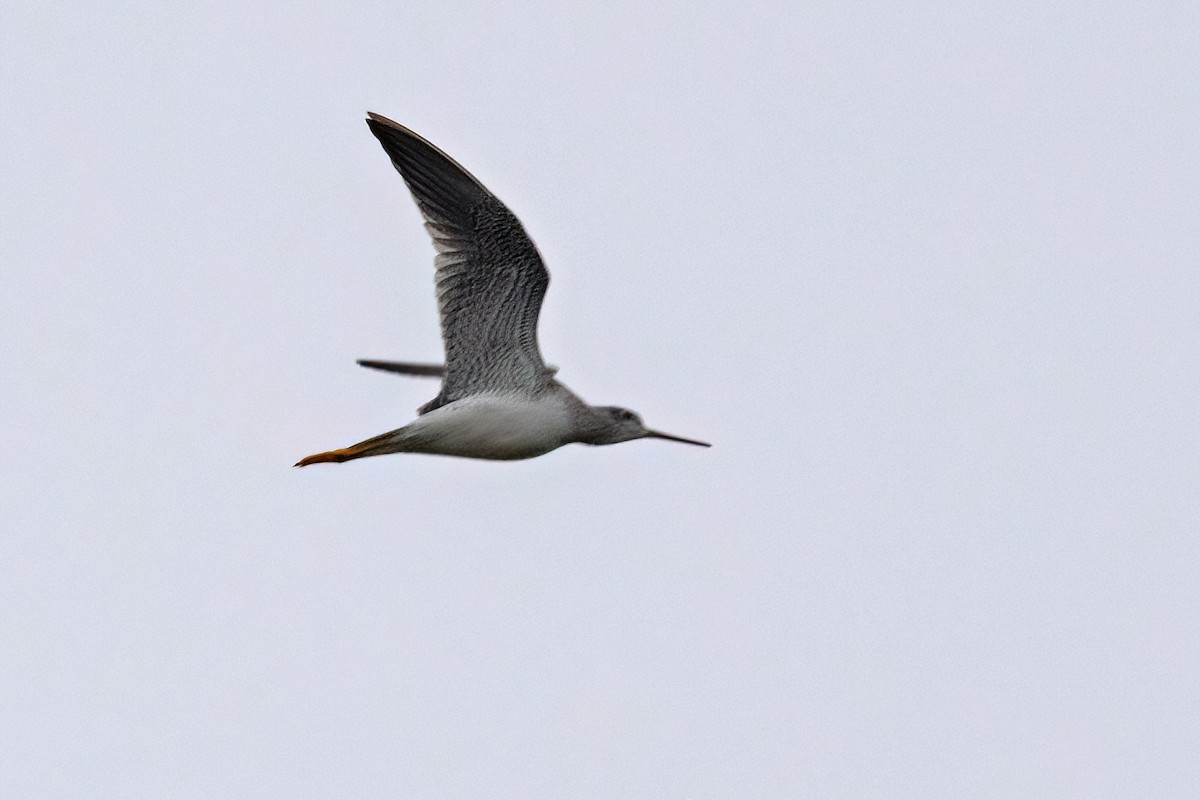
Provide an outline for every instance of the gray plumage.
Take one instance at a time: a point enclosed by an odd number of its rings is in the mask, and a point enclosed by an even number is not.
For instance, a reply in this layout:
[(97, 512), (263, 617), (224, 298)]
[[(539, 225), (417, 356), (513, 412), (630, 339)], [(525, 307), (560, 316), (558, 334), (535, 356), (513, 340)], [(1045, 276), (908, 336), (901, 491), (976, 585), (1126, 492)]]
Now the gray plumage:
[(422, 137), (386, 117), (371, 113), (367, 122), (412, 193), (435, 245), (436, 286), (446, 358), (441, 393), (418, 411), (423, 414), (464, 397), (490, 391), (536, 395), (546, 390), (553, 375), (546, 367), (537, 344), (536, 325), (550, 277), (535, 246), (516, 216), (463, 167)]
[(407, 128), (376, 114), (369, 114), (368, 124), (413, 195), (435, 245), (435, 277), (446, 361), (444, 365), (360, 359), (362, 366), (408, 375), (442, 377), (439, 395), (419, 409), (419, 418), (406, 426), (341, 449), (311, 455), (298, 462), (298, 466), (400, 452), (437, 454), (508, 461), (538, 456), (573, 442), (601, 445), (654, 437), (708, 447), (706, 443), (647, 429), (635, 413), (615, 406), (590, 406), (554, 378), (555, 369), (546, 365), (537, 346), (536, 327), (549, 276), (540, 256), (518, 219), (482, 184), (446, 154)]

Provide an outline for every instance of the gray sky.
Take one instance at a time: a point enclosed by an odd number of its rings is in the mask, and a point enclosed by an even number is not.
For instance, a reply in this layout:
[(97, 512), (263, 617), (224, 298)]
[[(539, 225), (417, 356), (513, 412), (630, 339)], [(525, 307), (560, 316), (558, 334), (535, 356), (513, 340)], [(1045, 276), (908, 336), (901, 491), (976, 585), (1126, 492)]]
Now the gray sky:
[[(610, 4), (602, 10), (484, 3), (64, 3), (6, 3), (0, 33), (0, 351), (3, 361), (0, 578), (0, 796), (28, 798), (978, 798), (1176, 798), (1200, 795), (1200, 490), (1200, 147), (1200, 10), (1186, 3), (820, 4)], [(439, 144), (488, 184), (525, 222), (554, 274), (541, 326), (543, 351), (566, 383), (590, 401), (631, 406), (654, 427), (715, 442), (711, 451), (648, 441), (604, 448), (569, 447), (534, 461), (496, 464), (408, 455), (293, 471), (296, 459), (403, 425), (436, 385), (360, 370), (355, 357), (439, 358), (430, 246), (405, 188), (361, 120), (366, 109), (393, 117)]]

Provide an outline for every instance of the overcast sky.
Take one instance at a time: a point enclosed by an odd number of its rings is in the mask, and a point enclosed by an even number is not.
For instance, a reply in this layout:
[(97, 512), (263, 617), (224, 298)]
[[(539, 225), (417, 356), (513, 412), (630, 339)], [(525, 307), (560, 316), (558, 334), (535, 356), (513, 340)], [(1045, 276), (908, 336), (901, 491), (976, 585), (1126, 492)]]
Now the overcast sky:
[[(555, 3), (54, 3), (6, 2), (0, 27), (0, 442), (0, 798), (580, 798), (585, 800), (1175, 798), (1200, 796), (1200, 62), (1200, 7), (1186, 3), (707, 3), (623, 3), (571, 10)], [(542, 319), (542, 352), (584, 399), (633, 407), (653, 427), (715, 443), (709, 450), (646, 440), (603, 449), (573, 445), (530, 462), (496, 463), (401, 455), (293, 470), (296, 459), (402, 426), (437, 384), (361, 370), (354, 358), (440, 359), (430, 244), (405, 188), (361, 119), (371, 109), (411, 126), (467, 166), (522, 218), (554, 275)]]

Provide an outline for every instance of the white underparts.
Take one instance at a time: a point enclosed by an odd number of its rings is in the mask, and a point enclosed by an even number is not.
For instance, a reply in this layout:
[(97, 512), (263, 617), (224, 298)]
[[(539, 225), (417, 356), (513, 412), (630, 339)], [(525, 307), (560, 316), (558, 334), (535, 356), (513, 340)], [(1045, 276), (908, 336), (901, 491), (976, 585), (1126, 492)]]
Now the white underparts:
[(571, 409), (561, 397), (549, 394), (537, 399), (507, 395), (475, 395), (451, 403), (424, 414), (404, 429), (406, 447), (409, 451), (487, 459), (508, 460), (530, 458), (546, 453), (572, 441)]

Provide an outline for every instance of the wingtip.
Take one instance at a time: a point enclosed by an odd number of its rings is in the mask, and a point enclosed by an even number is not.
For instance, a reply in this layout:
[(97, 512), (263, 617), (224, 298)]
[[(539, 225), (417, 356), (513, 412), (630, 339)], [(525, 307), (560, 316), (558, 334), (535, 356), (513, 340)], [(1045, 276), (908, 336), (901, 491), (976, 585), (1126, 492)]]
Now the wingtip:
[(403, 129), (403, 127), (394, 121), (378, 113), (367, 111), (367, 119), (365, 120), (368, 126), (380, 125), (381, 126), (399, 128)]
[(359, 366), (389, 372), (412, 376), (433, 377), (443, 377), (445, 373), (445, 367), (441, 364), (434, 364), (405, 362), (385, 361), (370, 359), (357, 359), (356, 362)]

